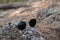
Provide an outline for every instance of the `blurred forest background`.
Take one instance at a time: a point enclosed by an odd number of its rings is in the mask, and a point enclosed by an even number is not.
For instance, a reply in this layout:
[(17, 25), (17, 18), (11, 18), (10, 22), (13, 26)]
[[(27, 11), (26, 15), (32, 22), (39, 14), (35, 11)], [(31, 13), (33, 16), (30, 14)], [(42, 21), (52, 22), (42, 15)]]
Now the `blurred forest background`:
[(28, 0), (0, 0), (0, 3), (7, 3), (18, 2), (23, 2)]

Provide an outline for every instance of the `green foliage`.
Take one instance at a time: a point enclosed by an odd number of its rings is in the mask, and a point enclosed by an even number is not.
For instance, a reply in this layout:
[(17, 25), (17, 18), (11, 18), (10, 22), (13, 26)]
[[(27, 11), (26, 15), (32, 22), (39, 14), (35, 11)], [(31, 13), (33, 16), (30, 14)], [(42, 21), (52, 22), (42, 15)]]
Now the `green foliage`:
[(27, 0), (0, 0), (0, 3), (4, 3), (15, 2), (23, 2)]

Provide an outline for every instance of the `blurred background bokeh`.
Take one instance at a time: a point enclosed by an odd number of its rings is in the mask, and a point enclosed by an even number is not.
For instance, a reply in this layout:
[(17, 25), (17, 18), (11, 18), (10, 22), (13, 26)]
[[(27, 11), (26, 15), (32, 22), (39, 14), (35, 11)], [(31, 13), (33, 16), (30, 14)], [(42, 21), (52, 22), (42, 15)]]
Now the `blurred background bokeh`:
[(0, 0), (0, 3), (7, 3), (18, 2), (23, 2), (28, 0)]

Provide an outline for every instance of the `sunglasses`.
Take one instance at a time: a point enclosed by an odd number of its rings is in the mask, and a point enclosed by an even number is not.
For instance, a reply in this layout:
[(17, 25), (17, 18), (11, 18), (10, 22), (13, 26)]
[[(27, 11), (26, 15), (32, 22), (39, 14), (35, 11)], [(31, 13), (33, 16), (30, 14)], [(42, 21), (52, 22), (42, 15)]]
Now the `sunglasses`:
[[(18, 29), (20, 30), (24, 30), (26, 27), (26, 22), (24, 21), (20, 21), (17, 26)], [(30, 27), (35, 27), (36, 23), (36, 19), (31, 19), (29, 22)]]

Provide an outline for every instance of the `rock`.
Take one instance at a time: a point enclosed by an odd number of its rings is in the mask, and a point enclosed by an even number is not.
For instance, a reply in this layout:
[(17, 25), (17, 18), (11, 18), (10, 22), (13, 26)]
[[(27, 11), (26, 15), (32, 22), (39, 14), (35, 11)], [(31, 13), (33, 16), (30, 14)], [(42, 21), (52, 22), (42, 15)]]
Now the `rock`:
[[(31, 2), (30, 7), (24, 8), (26, 7), (22, 8), (21, 9), (24, 9), (22, 10), (21, 11), (20, 8), (16, 10), (14, 11), (12, 11), (7, 14), (10, 14), (4, 17), (6, 18), (0, 19), (1, 24), (6, 24), (7, 23), (7, 25), (8, 25), (9, 22), (12, 22), (12, 26), (10, 26), (12, 27), (8, 26), (4, 25), (3, 26), (4, 29), (2, 30), (3, 32), (3, 38), (2, 40), (4, 40), (4, 39), (7, 40), (60, 40), (60, 30), (59, 32), (60, 26), (60, 5), (59, 7), (60, 4), (58, 3), (51, 3), (51, 4), (48, 2)], [(16, 26), (21, 20), (26, 22), (26, 29), (22, 30), (18, 30), (16, 27)], [(36, 21), (37, 21), (35, 26), (34, 27), (30, 27), (30, 25), (28, 24), (31, 19), (36, 19)], [(18, 13), (17, 14), (17, 12), (18, 12)], [(15, 24), (15, 25), (14, 26), (14, 24)], [(35, 29), (36, 29), (36, 30), (35, 31)]]
[[(15, 26), (14, 29), (12, 25), (12, 27), (8, 29), (9, 26), (6, 26), (3, 30), (3, 39), (6, 40), (13, 40), (11, 39), (16, 40), (40, 40), (44, 39), (45, 40), (40, 34), (39, 32), (38, 32), (34, 29), (30, 27), (27, 27), (27, 28), (23, 30), (18, 30)], [(7, 30), (6, 31), (6, 29), (7, 29)]]
[(57, 29), (58, 30), (57, 28), (60, 28), (59, 25), (60, 27), (60, 20), (59, 22), (60, 18), (60, 14), (59, 16), (60, 12), (59, 13), (60, 9), (60, 5), (59, 7), (57, 3), (57, 5), (53, 4), (56, 6), (51, 6), (51, 5), (46, 9), (41, 10), (39, 13), (40, 17), (39, 15), (39, 22), (38, 20), (39, 24), (39, 27), (36, 29), (40, 30), (40, 33), (42, 30), (43, 35), (42, 33), (43, 37), (45, 35), (46, 40), (59, 40), (60, 38), (58, 35), (60, 35), (60, 33), (56, 33), (59, 32), (55, 30)]

